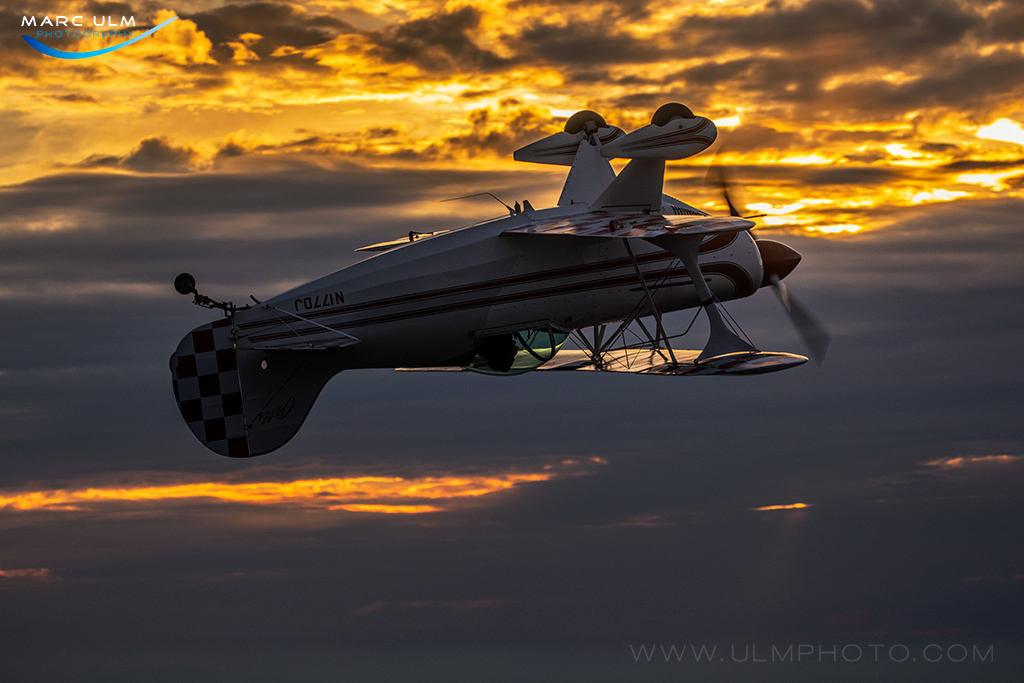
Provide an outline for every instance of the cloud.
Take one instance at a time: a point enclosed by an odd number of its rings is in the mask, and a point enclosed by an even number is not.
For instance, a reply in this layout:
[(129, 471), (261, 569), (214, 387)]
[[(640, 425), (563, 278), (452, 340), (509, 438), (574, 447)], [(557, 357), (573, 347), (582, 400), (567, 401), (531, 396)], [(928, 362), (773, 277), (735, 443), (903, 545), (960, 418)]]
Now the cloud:
[(21, 36), (26, 32), (21, 27), (22, 17), (30, 12), (20, 13), (13, 12), (0, 7), (0, 51), (4, 56), (0, 63), (0, 77), (13, 76), (26, 78), (34, 76), (45, 63), (45, 57), (37, 51), (29, 48)]
[(856, 166), (845, 166), (841, 167), (803, 169), (794, 173), (795, 177), (810, 187), (818, 188), (823, 185), (846, 185), (858, 188), (885, 186), (899, 180), (908, 180), (913, 178), (901, 170), (884, 167)]
[[(540, 56), (568, 65), (570, 75), (579, 62), (616, 64), (616, 84), (658, 88), (660, 93), (630, 93), (619, 100), (619, 105), (654, 104), (667, 92), (686, 91), (688, 104), (704, 108), (726, 88), (736, 104), (748, 103), (764, 112), (808, 119), (841, 117), (851, 121), (883, 119), (922, 107), (953, 109), (996, 106), (1019, 94), (1021, 87), (1012, 74), (1021, 68), (1019, 52), (997, 50), (983, 56), (974, 51), (972, 39), (982, 33), (987, 19), (975, 8), (946, 0), (891, 0), (867, 4), (846, 0), (813, 0), (795, 4), (773, 2), (756, 12), (687, 13), (672, 30), (656, 31), (639, 40), (627, 33), (610, 32), (601, 22), (574, 22), (566, 26), (526, 27), (520, 40)], [(644, 64), (657, 64), (660, 70), (675, 60), (686, 60), (687, 65), (668, 74), (650, 75)], [(586, 66), (580, 81), (609, 80), (609, 75)], [(721, 54), (713, 59), (703, 57), (716, 51)], [(552, 51), (564, 42), (567, 49)]]
[(449, 121), (455, 132), (427, 137), (412, 137), (407, 124), (375, 125), (348, 132), (320, 132), (309, 130), (296, 131), (305, 135), (275, 142), (242, 137), (232, 137), (222, 144), (216, 154), (216, 159), (225, 160), (246, 156), (260, 156), (264, 161), (291, 156), (297, 158), (331, 160), (337, 163), (375, 161), (407, 162), (429, 164), (467, 158), (476, 160), (495, 159), (507, 160), (516, 148), (562, 129), (565, 117), (553, 115), (549, 109), (525, 104), (513, 98), (503, 98), (496, 106), (470, 110), (462, 121)]
[(754, 152), (769, 149), (784, 151), (807, 146), (807, 141), (801, 133), (792, 131), (780, 131), (768, 126), (754, 123), (740, 125), (720, 135), (722, 147), (727, 149), (748, 152)]
[(652, 62), (667, 56), (656, 40), (635, 37), (627, 32), (616, 28), (617, 24), (611, 16), (598, 17), (584, 22), (549, 23), (535, 22), (523, 28), (518, 36), (508, 41), (510, 45), (514, 45), (523, 59), (547, 64), (562, 70), (572, 71), (574, 67), (582, 67), (589, 71), (597, 67), (612, 64), (640, 64)]
[(776, 511), (801, 510), (814, 506), (804, 503), (794, 503), (790, 504), (778, 504), (752, 508), (752, 511)]
[(0, 591), (9, 590), (16, 590), (27, 585), (54, 585), (60, 581), (59, 575), (50, 568), (37, 567), (35, 568), (14, 568), (0, 569)]
[(1002, 467), (1020, 465), (1024, 460), (1024, 455), (1001, 455), (965, 456), (938, 459), (924, 463), (925, 466), (937, 468), (944, 471), (981, 467)]
[(626, 22), (632, 20), (641, 20), (649, 17), (657, 3), (650, 0), (600, 0), (596, 3), (592, 0), (510, 0), (506, 5), (511, 9), (526, 8), (541, 14), (553, 14), (552, 10), (571, 10), (585, 14), (591, 14), (598, 10), (605, 16)]
[(976, 134), (979, 138), (1012, 142), (1017, 144), (1024, 145), (1024, 130), (1018, 122), (1005, 118), (1001, 118), (989, 125), (980, 127)]
[(481, 22), (482, 10), (467, 4), (461, 8), (403, 22), (378, 31), (367, 32), (366, 37), (370, 44), (369, 54), (384, 62), (413, 64), (426, 73), (433, 75), (455, 72), (475, 71), (484, 72), (504, 69), (514, 65), (514, 61), (478, 45), (474, 39)]
[(1024, 33), (1024, 7), (1016, 3), (1002, 2), (992, 6), (990, 5), (986, 14), (987, 24), (983, 35), (990, 40), (1012, 43), (1019, 43), (1021, 37)]
[(96, 104), (100, 101), (94, 95), (72, 93), (72, 94), (49, 96), (54, 100), (62, 102)]
[(210, 40), (214, 46), (212, 53), (219, 63), (229, 63), (237, 52), (235, 46), (241, 43), (255, 55), (255, 59), (264, 60), (286, 56), (284, 48), (301, 49), (325, 43), (340, 34), (354, 32), (353, 26), (329, 14), (316, 14), (297, 4), (278, 2), (257, 2), (245, 4), (230, 4), (186, 15)]
[(199, 159), (199, 153), (189, 146), (176, 146), (163, 136), (143, 139), (136, 148), (124, 156), (94, 154), (74, 165), (79, 168), (89, 169), (96, 168), (120, 168), (141, 173), (186, 173), (195, 169)]
[[(853, 120), (886, 119), (924, 108), (955, 113), (966, 111), (983, 116), (1020, 97), (1024, 90), (1024, 86), (1014, 76), (1024, 68), (1024, 58), (1019, 52), (999, 50), (988, 55), (969, 55), (947, 60), (938, 60), (922, 73), (920, 77), (904, 83), (889, 83), (881, 81), (843, 85), (820, 97), (821, 115), (841, 111)], [(859, 108), (862, 114), (853, 114)]]
[(986, 160), (964, 159), (951, 162), (942, 166), (943, 170), (957, 172), (977, 170), (1006, 169), (1012, 169), (1020, 167), (1024, 167), (1024, 158), (1017, 159), (997, 160)]
[(89, 15), (101, 17), (109, 16), (118, 17), (129, 17), (135, 15), (137, 11), (130, 3), (118, 2), (114, 1), (110, 2), (106, 2), (99, 0), (90, 0), (85, 3), (83, 11)]
[[(373, 169), (350, 164), (329, 168), (295, 162), (283, 168), (254, 172), (179, 174), (154, 177), (92, 173), (54, 175), (4, 189), (6, 221), (56, 212), (68, 213), (78, 209), (90, 212), (115, 212), (117, 205), (137, 214), (165, 215), (178, 217), (201, 214), (239, 215), (255, 212), (288, 213), (350, 207), (365, 207), (417, 201), (441, 188), (464, 185), (481, 175), (470, 171), (432, 171)], [(503, 184), (515, 176), (498, 174)]]
[(112, 486), (95, 483), (87, 488), (72, 488), (8, 491), (0, 494), (0, 509), (56, 511), (101, 511), (112, 504), (165, 505), (177, 501), (193, 502), (204, 501), (338, 511), (404, 514), (418, 514), (442, 511), (460, 499), (471, 499), (506, 490), (525, 483), (546, 481), (556, 476), (553, 471), (532, 473), (493, 473), (485, 475), (455, 475), (412, 478), (373, 476), (284, 481), (227, 482), (194, 481), (160, 485)]
[(331, 133), (306, 130), (297, 130), (301, 137), (277, 141), (267, 141), (259, 139), (248, 139), (243, 136), (232, 136), (220, 146), (214, 158), (221, 161), (246, 156), (259, 155), (266, 163), (275, 158), (292, 158), (297, 161), (329, 160), (334, 163), (351, 163), (361, 159), (386, 159), (391, 158), (415, 161), (436, 158), (435, 153), (422, 149), (426, 146), (422, 141), (409, 138), (405, 133), (405, 126), (397, 125), (371, 126), (359, 130), (342, 133)]
[(487, 109), (478, 109), (470, 112), (468, 118), (470, 129), (463, 133), (446, 137), (441, 143), (435, 143), (431, 149), (445, 155), (460, 156), (467, 154), (473, 156), (483, 152), (491, 155), (502, 156), (509, 155), (518, 147), (556, 132), (562, 127), (547, 109), (528, 106), (518, 106), (518, 101), (505, 101), (498, 112)]
[[(117, 59), (139, 60), (160, 62), (183, 68), (201, 68), (205, 65), (212, 65), (216, 63), (211, 54), (212, 45), (207, 37), (188, 18), (179, 18), (144, 40), (134, 43), (127, 49), (132, 51), (124, 55), (118, 50)], [(117, 43), (119, 38), (90, 38), (84, 38), (81, 44), (85, 50)], [(172, 10), (158, 9), (152, 17), (153, 27), (177, 15)], [(103, 68), (103, 63), (92, 63), (93, 67), (107, 78), (116, 76)], [(147, 28), (144, 24), (140, 24), (140, 29)]]
[(808, 65), (812, 68), (847, 71), (854, 63), (859, 70), (878, 63), (890, 67), (907, 66), (906, 61), (919, 62), (945, 48), (956, 45), (971, 31), (980, 27), (984, 20), (980, 11), (952, 0), (882, 0), (869, 4), (848, 0), (810, 0), (802, 3), (769, 2), (762, 11), (747, 13), (693, 14), (684, 18), (678, 28), (692, 34), (701, 45), (736, 45), (748, 50), (771, 49), (797, 54), (814, 61)]

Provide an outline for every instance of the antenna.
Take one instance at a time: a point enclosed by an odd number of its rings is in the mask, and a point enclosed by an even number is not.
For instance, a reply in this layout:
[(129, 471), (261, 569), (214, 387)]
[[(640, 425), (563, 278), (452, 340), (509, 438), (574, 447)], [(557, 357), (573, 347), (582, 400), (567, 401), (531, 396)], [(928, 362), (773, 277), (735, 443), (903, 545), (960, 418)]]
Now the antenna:
[(491, 192), (482, 192), (460, 197), (439, 200), (439, 203), (462, 200), (482, 196), (489, 196), (504, 206), (509, 211), (510, 215), (515, 215), (514, 209), (501, 200)]

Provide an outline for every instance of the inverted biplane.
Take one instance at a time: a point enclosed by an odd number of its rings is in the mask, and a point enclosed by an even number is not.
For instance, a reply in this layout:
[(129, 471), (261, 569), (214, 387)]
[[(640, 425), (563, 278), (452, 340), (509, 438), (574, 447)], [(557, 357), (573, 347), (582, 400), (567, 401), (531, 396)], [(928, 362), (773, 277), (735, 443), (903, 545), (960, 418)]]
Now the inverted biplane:
[[(264, 301), (239, 306), (200, 295), (190, 274), (179, 274), (174, 287), (198, 305), (223, 311), (223, 317), (187, 333), (170, 359), (174, 393), (184, 419), (197, 438), (214, 452), (231, 457), (251, 457), (275, 450), (294, 436), (326, 382), (341, 370), (364, 368), (466, 371), (506, 377), (535, 370), (621, 372), (657, 375), (741, 375), (779, 371), (808, 361), (803, 355), (758, 350), (726, 313), (720, 302), (747, 297), (766, 285), (774, 287), (818, 361), (827, 349), (828, 335), (787, 293), (781, 282), (798, 264), (801, 255), (782, 243), (751, 237), (752, 221), (740, 216), (725, 192), (731, 215), (714, 216), (662, 193), (666, 161), (690, 157), (708, 148), (718, 136), (715, 123), (674, 102), (658, 109), (649, 125), (627, 134), (592, 111), (581, 111), (569, 118), (562, 131), (515, 151), (516, 160), (570, 166), (557, 206), (536, 211), (528, 202), (510, 209), (508, 216), (453, 230), (433, 233), (409, 233), (408, 237), (362, 248), (380, 254)], [(664, 313), (701, 306), (710, 323), (710, 337), (701, 350), (676, 349), (661, 320)], [(630, 160), (617, 176), (609, 159)], [(578, 348), (562, 348), (570, 337)]]

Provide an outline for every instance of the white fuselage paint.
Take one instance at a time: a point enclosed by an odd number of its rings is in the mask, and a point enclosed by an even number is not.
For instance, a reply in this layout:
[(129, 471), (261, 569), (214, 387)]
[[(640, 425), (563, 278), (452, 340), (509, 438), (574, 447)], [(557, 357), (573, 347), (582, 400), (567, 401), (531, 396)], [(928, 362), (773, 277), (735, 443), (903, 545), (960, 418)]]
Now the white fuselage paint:
[[(503, 218), (415, 241), (375, 256), (280, 295), (236, 315), (235, 323), (241, 335), (237, 347), (265, 348), (298, 342), (327, 343), (339, 337), (324, 326), (358, 338), (360, 343), (330, 352), (339, 369), (413, 367), (459, 365), (480, 343), (479, 331), (550, 321), (570, 329), (623, 320), (639, 306), (650, 312), (623, 240), (562, 235), (500, 234), (506, 230), (538, 221), (584, 213), (584, 207), (562, 207)], [(763, 276), (759, 251), (747, 231), (706, 239), (699, 261), (712, 292), (722, 301), (748, 296), (757, 290)], [(664, 250), (636, 238), (630, 244), (659, 312), (667, 312), (699, 306), (697, 295), (681, 262)]]

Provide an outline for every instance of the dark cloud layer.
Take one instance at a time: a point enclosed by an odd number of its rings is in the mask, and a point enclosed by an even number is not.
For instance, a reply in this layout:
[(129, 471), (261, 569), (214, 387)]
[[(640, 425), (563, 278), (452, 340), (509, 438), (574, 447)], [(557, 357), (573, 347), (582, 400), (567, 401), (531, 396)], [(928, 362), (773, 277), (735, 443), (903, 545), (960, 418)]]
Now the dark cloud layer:
[(285, 46), (299, 49), (324, 43), (341, 33), (348, 33), (354, 31), (350, 25), (328, 14), (318, 14), (302, 11), (299, 6), (287, 3), (267, 2), (244, 4), (230, 4), (186, 16), (214, 43), (214, 56), (220, 62), (229, 62), (234, 51), (227, 43), (239, 41), (239, 36), (245, 33), (257, 34), (262, 37), (247, 47), (262, 59), (268, 58), (278, 49)]
[(370, 54), (386, 62), (413, 64), (430, 73), (443, 73), (453, 71), (489, 71), (510, 67), (513, 62), (477, 44), (474, 39), (475, 29), (480, 25), (481, 11), (471, 6), (465, 6), (458, 9), (400, 23), (379, 31), (370, 32), (367, 36), (373, 45)]
[(154, 137), (142, 140), (137, 148), (126, 155), (122, 156), (95, 154), (83, 160), (76, 166), (87, 169), (94, 168), (115, 167), (122, 168), (140, 173), (183, 173), (193, 170), (198, 158), (197, 151), (187, 146), (177, 147), (165, 137)]
[[(446, 185), (494, 187), (513, 179), (354, 170), (259, 176), (61, 176), (6, 190), (3, 201), (26, 218), (79, 210), (93, 215), (91, 231), (1, 233), (0, 283), (27, 277), (28, 292), (0, 297), (4, 359), (0, 369), (4, 488), (68, 487), (77, 479), (174, 481), (174, 471), (205, 479), (439, 473), (498, 468), (534, 468), (567, 459), (606, 458), (584, 474), (485, 497), (461, 510), (420, 517), (301, 512), (203, 503), (125, 507), (111, 513), (1, 513), (5, 568), (50, 568), (47, 579), (1, 578), (3, 663), (18, 677), (81, 679), (81, 671), (131, 673), (134, 680), (244, 675), (250, 680), (272, 680), (286, 665), (306, 680), (329, 680), (358, 671), (362, 680), (557, 680), (583, 672), (592, 680), (764, 679), (763, 668), (636, 667), (629, 644), (699, 642), (725, 647), (761, 643), (995, 644), (995, 664), (871, 667), (872, 680), (956, 681), (966, 672), (1009, 682), (1017, 669), (1021, 599), (1019, 584), (1022, 465), (945, 475), (922, 463), (970, 455), (1022, 454), (1020, 364), (972, 362), (970, 358), (1014, 358), (1024, 332), (1010, 312), (1023, 294), (1018, 202), (913, 209), (891, 232), (841, 242), (786, 237), (806, 258), (787, 282), (833, 328), (833, 347), (825, 365), (754, 378), (662, 381), (656, 378), (535, 373), (512, 381), (457, 374), (344, 373), (329, 384), (300, 435), (285, 450), (256, 462), (237, 463), (205, 452), (181, 423), (170, 396), (166, 359), (178, 337), (210, 316), (170, 290), (170, 277), (188, 263), (208, 292), (264, 292), (276, 278), (306, 278), (351, 261), (359, 224), (405, 230), (373, 204), (395, 207)], [(752, 337), (768, 348), (800, 349), (774, 298), (765, 292), (728, 307)], [(861, 671), (825, 665), (777, 672), (787, 682)], [(252, 224), (269, 214), (276, 231), (271, 241), (251, 239)], [(45, 658), (39, 644), (56, 638), (73, 660)], [(813, 506), (798, 512), (754, 512), (751, 508), (798, 502)], [(74, 293), (89, 282), (110, 287), (91, 296)], [(667, 318), (672, 332), (689, 322), (686, 314)], [(139, 282), (156, 288), (141, 295), (128, 287)]]
[(36, 51), (29, 48), (21, 36), (26, 32), (21, 27), (23, 13), (10, 11), (4, 8), (0, 8), (0, 50), (4, 56), (0, 63), (0, 76), (12, 75), (17, 76), (30, 77), (37, 73), (38, 69), (45, 64), (45, 57)]
[(1024, 67), (1024, 58), (1017, 51), (997, 51), (987, 56), (974, 56), (940, 63), (938, 68), (924, 74), (922, 78), (902, 84), (875, 83), (842, 85), (819, 99), (823, 116), (830, 113), (863, 110), (862, 119), (881, 118), (923, 108), (934, 108), (953, 112), (973, 111), (979, 120), (1002, 103), (1019, 97), (1024, 89), (1015, 75)]
[(894, 61), (911, 57), (915, 60), (925, 59), (936, 52), (958, 43), (967, 33), (981, 25), (983, 20), (977, 10), (952, 0), (881, 0), (869, 4), (848, 0), (811, 0), (804, 3), (792, 4), (774, 1), (767, 4), (764, 11), (749, 14), (725, 15), (693, 15), (684, 19), (681, 28), (693, 32), (704, 45), (729, 44), (751, 49), (793, 50), (826, 62), (817, 66), (848, 69), (855, 63), (858, 69), (875, 64), (895, 66)]
[(508, 114), (502, 122), (493, 122), (493, 113), (487, 109), (472, 110), (468, 118), (473, 129), (461, 135), (447, 137), (441, 145), (437, 145), (433, 151), (441, 155), (450, 155), (456, 153), (468, 153), (472, 155), (481, 152), (486, 152), (505, 157), (510, 156), (515, 149), (528, 143), (554, 133), (560, 128), (547, 111), (525, 106), (517, 108), (518, 102), (502, 102)]
[(85, 11), (93, 16), (100, 16), (98, 17), (111, 16), (119, 17), (126, 16), (133, 16), (137, 10), (130, 3), (116, 2), (107, 2), (91, 0), (85, 4)]
[[(285, 170), (249, 173), (217, 173), (149, 178), (141, 176), (85, 173), (48, 176), (18, 186), (4, 188), (0, 195), (4, 203), (6, 220), (9, 224), (58, 212), (72, 214), (77, 210), (99, 214), (116, 213), (119, 207), (130, 213), (174, 218), (201, 215), (239, 215), (266, 211), (272, 213), (309, 212), (328, 209), (373, 207), (414, 202), (430, 195), (442, 199), (454, 188), (464, 187), (480, 177), (479, 173), (464, 171), (432, 171), (368, 168), (349, 163), (327, 169), (296, 161)], [(479, 180), (499, 189), (506, 188), (521, 174), (496, 173)], [(195, 228), (186, 223), (191, 235)]]
[(524, 28), (515, 42), (524, 55), (562, 68), (583, 67), (591, 69), (595, 66), (612, 64), (649, 63), (666, 56), (654, 43), (615, 29), (615, 22), (605, 17), (582, 24), (572, 22), (565, 25), (537, 24)]
[[(686, 92), (688, 104), (703, 107), (710, 93), (723, 88), (756, 100), (766, 112), (775, 105), (796, 106), (800, 116), (823, 118), (838, 115), (856, 120), (880, 120), (928, 106), (950, 111), (962, 109), (994, 109), (1021, 93), (1020, 81), (1014, 76), (1023, 66), (1018, 50), (996, 50), (983, 56), (974, 52), (978, 41), (1009, 39), (1001, 21), (1013, 27), (1020, 15), (1005, 7), (986, 14), (980, 6), (944, 0), (881, 0), (872, 4), (847, 0), (814, 0), (804, 3), (769, 2), (762, 11), (751, 13), (690, 14), (670, 29), (641, 39), (616, 28), (616, 22), (604, 17), (562, 24), (538, 23), (526, 26), (507, 44), (528, 61), (540, 61), (564, 72), (571, 83), (608, 83), (610, 74), (598, 67), (615, 64), (620, 73), (633, 67), (634, 73), (617, 77), (616, 84), (644, 89), (618, 101), (618, 106), (651, 106), (664, 101), (665, 92)], [(645, 73), (644, 65), (717, 53), (724, 46), (741, 48), (750, 54), (734, 58), (706, 60), (664, 78), (653, 79)], [(830, 79), (861, 73), (867, 69), (908, 73), (910, 80), (894, 84), (880, 79), (829, 86)]]
[[(288, 67), (330, 75), (332, 68), (301, 52), (305, 47), (324, 46), (341, 34), (353, 36), (345, 51), (361, 51), (384, 67), (406, 63), (435, 78), (468, 73), (500, 73), (525, 66), (553, 67), (568, 84), (613, 84), (634, 91), (612, 99), (619, 107), (657, 106), (670, 93), (685, 93), (689, 105), (703, 108), (721, 90), (736, 92), (739, 100), (754, 101), (761, 112), (805, 119), (839, 116), (854, 121), (887, 119), (924, 108), (950, 113), (969, 109), (982, 116), (997, 111), (1024, 89), (1016, 75), (1024, 68), (1020, 51), (1003, 47), (978, 52), (979, 45), (1011, 41), (1022, 14), (1010, 4), (988, 6), (944, 0), (882, 0), (867, 4), (852, 0), (812, 0), (802, 3), (771, 2), (757, 12), (690, 12), (676, 23), (640, 37), (625, 29), (629, 22), (651, 17), (647, 2), (604, 3), (585, 16), (576, 11), (571, 21), (552, 16), (504, 27), (505, 34), (490, 44), (483, 26), (484, 10), (475, 7), (443, 8), (377, 29), (358, 29), (331, 14), (284, 2), (231, 4), (186, 15), (213, 43), (212, 55), (219, 64), (196, 66), (194, 82), (182, 83), (176, 89), (217, 90), (231, 83), (223, 74), (235, 69), (276, 70)], [(3, 67), (13, 73), (32, 74), (40, 57), (20, 43), (12, 13), (0, 41), (9, 47)], [(693, 57), (704, 58), (669, 76), (651, 76), (650, 66)], [(95, 10), (122, 13), (131, 9), (126, 3), (108, 3)], [(744, 54), (719, 58), (724, 46), (743, 49)], [(888, 72), (902, 72), (907, 78), (887, 81), (880, 77)], [(841, 80), (870, 70), (869, 79)]]

